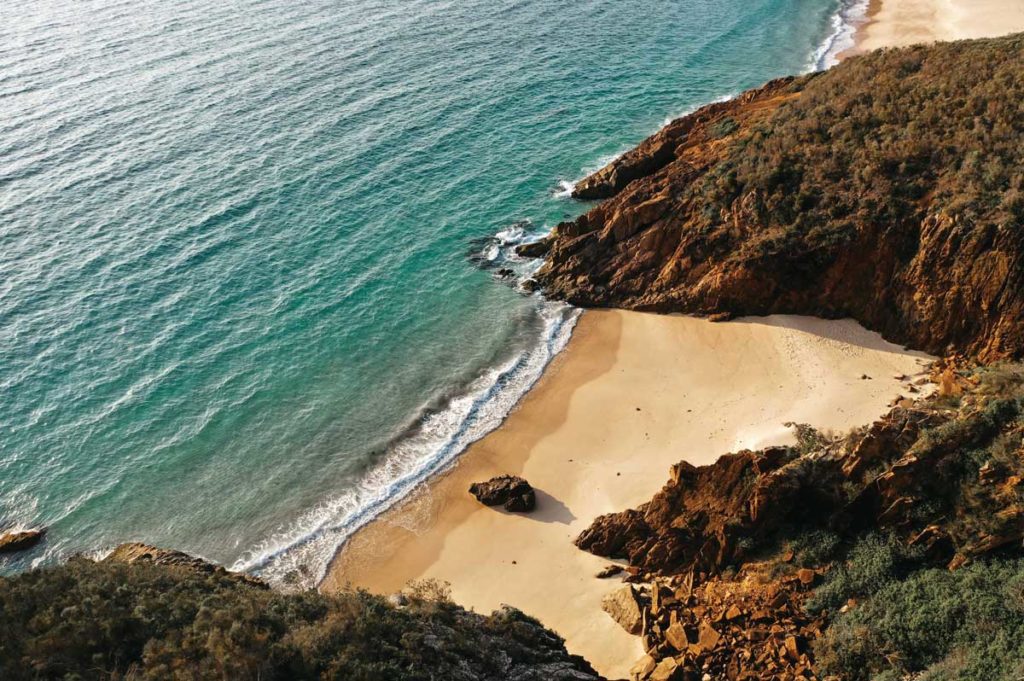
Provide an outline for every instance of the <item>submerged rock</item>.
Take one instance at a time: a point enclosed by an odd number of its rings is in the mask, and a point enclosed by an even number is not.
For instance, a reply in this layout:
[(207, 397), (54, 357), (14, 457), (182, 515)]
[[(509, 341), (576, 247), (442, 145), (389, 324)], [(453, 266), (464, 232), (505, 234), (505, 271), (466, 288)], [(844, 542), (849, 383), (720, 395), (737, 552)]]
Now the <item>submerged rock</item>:
[(475, 483), (469, 487), (469, 492), (475, 496), (477, 500), (488, 506), (503, 506), (506, 510), (514, 512), (529, 512), (535, 509), (536, 503), (536, 498), (534, 490), (526, 480), (518, 476), (504, 475), (493, 478), (487, 482)]
[(46, 533), (46, 529), (33, 529), (22, 531), (11, 531), (0, 535), (0, 553), (12, 553), (26, 550), (38, 544), (44, 537)]

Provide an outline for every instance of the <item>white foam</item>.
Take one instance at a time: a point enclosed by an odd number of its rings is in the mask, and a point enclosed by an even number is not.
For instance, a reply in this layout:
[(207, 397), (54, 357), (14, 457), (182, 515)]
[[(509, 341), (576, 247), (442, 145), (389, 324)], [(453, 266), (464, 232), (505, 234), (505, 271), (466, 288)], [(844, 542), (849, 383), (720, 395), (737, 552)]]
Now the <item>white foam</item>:
[(536, 382), (551, 359), (566, 346), (579, 314), (578, 310), (563, 304), (539, 302), (538, 313), (542, 317), (544, 331), (538, 343), (502, 365), (485, 371), (442, 410), (426, 413), (407, 436), (394, 443), (379, 464), (365, 476), (356, 487), (326, 500), (242, 556), (230, 569), (255, 572), (279, 586), (312, 587), (322, 580), (333, 556), (348, 537), (406, 496), (426, 479), (446, 469), (466, 447), (495, 429)]
[(558, 184), (559, 189), (552, 194), (557, 198), (571, 198), (573, 192), (578, 181), (572, 182), (565, 180), (560, 180)]
[(676, 120), (694, 113), (699, 109), (710, 104), (726, 102), (736, 97), (741, 93), (738, 91), (733, 91), (708, 102), (691, 106), (676, 115), (667, 117), (663, 121), (662, 127), (667, 126)]
[(844, 0), (831, 20), (832, 31), (812, 55), (808, 63), (807, 71), (814, 71), (827, 69), (837, 64), (839, 55), (855, 46), (856, 33), (859, 27), (866, 19), (869, 6), (869, 0)]
[(607, 166), (620, 158), (626, 153), (634, 147), (628, 146), (613, 154), (601, 157), (592, 165), (588, 166), (583, 169), (579, 178), (572, 181), (562, 179), (558, 181), (558, 189), (551, 193), (555, 198), (568, 199), (572, 197), (572, 193), (579, 182)]

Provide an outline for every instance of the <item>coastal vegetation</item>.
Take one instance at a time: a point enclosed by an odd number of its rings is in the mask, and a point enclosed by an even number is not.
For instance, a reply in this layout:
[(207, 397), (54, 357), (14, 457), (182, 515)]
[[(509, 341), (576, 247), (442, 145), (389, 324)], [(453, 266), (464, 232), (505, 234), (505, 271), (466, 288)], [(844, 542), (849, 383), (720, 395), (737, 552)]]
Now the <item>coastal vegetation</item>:
[(287, 679), (344, 679), (348, 681), (428, 681), (441, 678), (468, 681), (509, 679), (584, 681), (598, 678), (584, 661), (567, 654), (561, 639), (521, 612), (507, 607), (488, 616), (469, 613), (451, 602), (445, 585), (425, 581), (392, 600), (357, 590), (329, 596), (312, 591), (286, 594), (196, 560), (181, 564), (76, 558), (62, 565), (0, 579), (0, 677), (8, 681), (23, 679)]
[(838, 614), (839, 605), (853, 601), (856, 605), (837, 615), (814, 647), (820, 671), (854, 681), (896, 681), (912, 676), (929, 681), (985, 681), (1020, 678), (1024, 671), (1024, 560), (1017, 558), (988, 558), (953, 571), (929, 564), (898, 541), (875, 537), (861, 540), (853, 547), (847, 559), (830, 572), (826, 583), (817, 590), (807, 606), (813, 609), (832, 604)]

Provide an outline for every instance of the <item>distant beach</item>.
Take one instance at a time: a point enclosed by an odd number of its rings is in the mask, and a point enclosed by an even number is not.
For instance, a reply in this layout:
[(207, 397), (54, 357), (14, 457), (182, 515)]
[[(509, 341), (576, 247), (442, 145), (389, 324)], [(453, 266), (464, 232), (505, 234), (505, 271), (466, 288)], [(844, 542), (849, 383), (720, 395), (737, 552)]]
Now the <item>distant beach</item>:
[(1016, 0), (871, 0), (867, 20), (856, 34), (856, 45), (847, 55), (885, 47), (895, 47), (921, 43), (999, 36), (1024, 30), (1024, 4)]

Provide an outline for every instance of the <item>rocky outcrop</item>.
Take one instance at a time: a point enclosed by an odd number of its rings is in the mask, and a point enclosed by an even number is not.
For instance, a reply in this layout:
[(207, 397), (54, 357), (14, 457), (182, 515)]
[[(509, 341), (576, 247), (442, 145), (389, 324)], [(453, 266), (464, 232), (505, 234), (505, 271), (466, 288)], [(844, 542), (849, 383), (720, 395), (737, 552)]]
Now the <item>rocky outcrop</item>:
[[(666, 486), (646, 505), (599, 518), (577, 538), (577, 545), (598, 555), (628, 559), (625, 587), (606, 598), (605, 608), (627, 631), (640, 631), (646, 653), (630, 676), (637, 681), (660, 679), (739, 679), (818, 678), (813, 645), (836, 613), (803, 607), (804, 600), (823, 579), (842, 549), (822, 549), (821, 536), (833, 537), (836, 547), (849, 546), (869, 534), (889, 535), (913, 548), (919, 565), (958, 568), (978, 558), (992, 555), (1024, 557), (1024, 365), (964, 368), (947, 362), (934, 367), (933, 376), (941, 387), (936, 394), (915, 401), (899, 398), (896, 407), (875, 423), (843, 437), (827, 437), (798, 425), (798, 445), (728, 454), (709, 466), (675, 465)], [(817, 553), (799, 554), (788, 547), (805, 538)]]
[(735, 99), (706, 106), (691, 114), (672, 121), (658, 132), (596, 172), (577, 183), (573, 190), (573, 198), (584, 200), (606, 199), (614, 196), (635, 180), (650, 176), (709, 141), (707, 131), (736, 113), (742, 108), (743, 113), (755, 118), (759, 111), (769, 112), (782, 101), (794, 94), (792, 86), (797, 79), (790, 77), (775, 80), (756, 90), (746, 92)]
[(513, 512), (529, 512), (534, 510), (536, 506), (536, 496), (534, 490), (524, 478), (511, 475), (504, 475), (493, 478), (487, 482), (475, 483), (470, 486), (469, 491), (479, 501), (488, 506), (502, 506), (507, 510)]
[(120, 544), (109, 554), (104, 558), (104, 562), (129, 564), (142, 563), (168, 567), (178, 567), (201, 573), (214, 573), (228, 576), (251, 586), (264, 589), (270, 588), (267, 583), (259, 579), (246, 574), (228, 571), (223, 567), (180, 551), (165, 549), (137, 542)]
[[(1022, 163), (1015, 94), (990, 91), (993, 78), (1020, 79), (1024, 40), (1019, 37), (883, 52), (848, 61), (826, 73), (772, 82), (728, 102), (713, 104), (678, 120), (578, 185), (577, 197), (608, 199), (572, 222), (561, 223), (543, 243), (523, 251), (545, 254), (546, 262), (536, 277), (546, 295), (582, 306), (726, 316), (792, 313), (832, 318), (851, 317), (893, 340), (941, 355), (953, 349), (986, 361), (1024, 355), (1024, 200), (1015, 169)], [(990, 175), (965, 169), (964, 157), (983, 148)], [(989, 101), (985, 126), (974, 125), (976, 101)], [(981, 58), (989, 66), (980, 70), (971, 65)], [(942, 115), (932, 108), (941, 99)]]
[(11, 553), (23, 551), (33, 547), (43, 540), (46, 532), (46, 529), (32, 529), (21, 531), (10, 531), (0, 535), (0, 553)]

